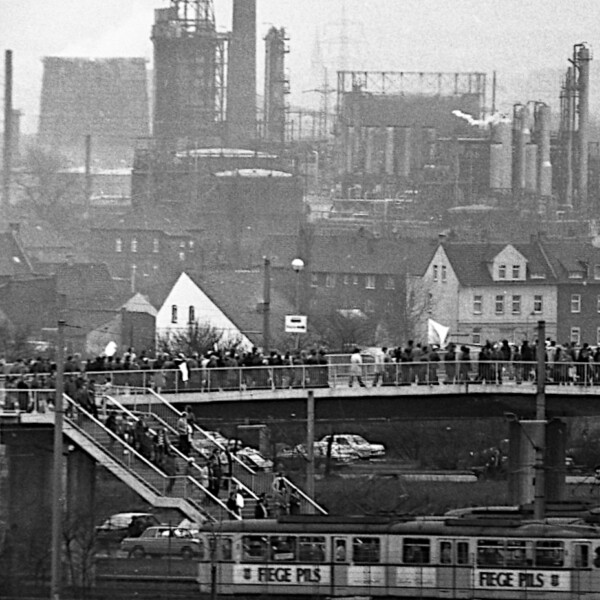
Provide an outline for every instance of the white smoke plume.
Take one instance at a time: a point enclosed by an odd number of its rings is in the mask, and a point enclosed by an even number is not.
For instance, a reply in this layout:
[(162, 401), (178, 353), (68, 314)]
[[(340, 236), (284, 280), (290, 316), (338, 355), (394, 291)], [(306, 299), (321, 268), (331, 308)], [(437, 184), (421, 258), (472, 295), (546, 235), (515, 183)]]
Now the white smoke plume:
[(470, 125), (478, 127), (483, 129), (490, 125), (495, 125), (501, 122), (508, 122), (509, 118), (505, 115), (501, 113), (497, 112), (486, 116), (482, 119), (476, 119), (471, 115), (463, 112), (459, 110), (453, 110), (452, 113), (454, 116), (458, 117), (467, 121)]

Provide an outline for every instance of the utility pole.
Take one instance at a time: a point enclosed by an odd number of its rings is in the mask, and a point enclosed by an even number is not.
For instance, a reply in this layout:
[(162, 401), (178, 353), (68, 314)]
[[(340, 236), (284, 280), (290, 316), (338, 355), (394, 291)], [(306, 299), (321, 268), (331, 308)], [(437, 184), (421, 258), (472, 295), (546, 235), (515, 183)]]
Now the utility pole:
[(270, 350), (270, 311), (271, 291), (270, 268), (270, 259), (264, 256), (264, 275), (263, 298), (263, 354), (267, 357)]
[(539, 436), (536, 436), (537, 443), (535, 449), (535, 478), (534, 501), (534, 518), (541, 521), (545, 515), (545, 457), (546, 435), (546, 410), (545, 387), (545, 370), (546, 366), (545, 362), (545, 320), (539, 320), (537, 328), (537, 344), (536, 348), (537, 370), (536, 409), (536, 415), (537, 427), (539, 427)]
[(315, 414), (315, 405), (314, 392), (309, 389), (307, 400), (307, 440), (306, 444), (307, 452), (306, 481), (306, 493), (310, 498), (314, 498), (314, 494), (315, 490), (314, 485), (315, 481), (314, 458), (314, 436)]
[(13, 118), (12, 98), (13, 92), (13, 73), (12, 50), (5, 50), (5, 74), (4, 97), (4, 125), (3, 148), (3, 180), (2, 203), (5, 211), (10, 204), (10, 190), (12, 159), (12, 140)]
[(63, 463), (63, 399), (64, 383), (63, 379), (64, 369), (64, 335), (65, 321), (59, 318), (57, 329), (57, 368), (55, 392), (54, 421), (53, 468), (52, 516), (51, 591), (50, 600), (60, 600), (62, 585), (62, 511), (65, 502), (62, 483)]
[(87, 134), (85, 137), (85, 202), (84, 217), (89, 219), (90, 213), (92, 190), (92, 172), (91, 168), (92, 150), (91, 134)]

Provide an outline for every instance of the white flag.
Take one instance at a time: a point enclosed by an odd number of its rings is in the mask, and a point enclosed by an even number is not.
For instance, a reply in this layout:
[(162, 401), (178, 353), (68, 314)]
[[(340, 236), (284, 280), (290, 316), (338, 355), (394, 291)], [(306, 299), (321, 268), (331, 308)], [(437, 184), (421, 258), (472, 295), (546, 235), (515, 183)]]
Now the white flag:
[(179, 368), (182, 374), (182, 380), (183, 382), (187, 382), (189, 378), (188, 368), (186, 362), (184, 361), (179, 364)]
[(449, 332), (449, 328), (431, 319), (428, 319), (428, 345), (437, 345), (441, 347), (445, 345), (447, 337)]

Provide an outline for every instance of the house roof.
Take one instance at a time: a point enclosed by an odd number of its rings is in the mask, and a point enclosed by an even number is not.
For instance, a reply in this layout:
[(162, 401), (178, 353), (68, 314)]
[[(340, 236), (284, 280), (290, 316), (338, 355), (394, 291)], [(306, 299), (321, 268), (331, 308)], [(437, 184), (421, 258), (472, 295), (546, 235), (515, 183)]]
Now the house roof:
[[(245, 271), (217, 271), (205, 273), (201, 275), (186, 273), (190, 278), (242, 333), (257, 345), (262, 345), (263, 314), (261, 310), (263, 300), (264, 274), (263, 270), (247, 270)], [(278, 334), (283, 332), (285, 315), (294, 314), (295, 310), (288, 300), (272, 286), (271, 291), (270, 309), (272, 336), (275, 341)], [(154, 306), (161, 307), (174, 285), (181, 275), (176, 278), (170, 285), (163, 286), (159, 293), (155, 289), (150, 300)]]
[[(492, 243), (480, 244), (454, 243), (443, 244), (445, 252), (460, 283), (467, 286), (487, 285), (495, 283), (488, 266), (499, 253), (507, 247), (508, 243)], [(510, 244), (528, 260), (529, 273), (544, 275), (547, 282), (555, 279), (552, 268), (539, 245), (535, 242), (527, 244)]]
[(120, 309), (124, 309), (128, 312), (146, 313), (152, 316), (156, 317), (157, 311), (155, 307), (150, 303), (148, 299), (138, 292), (122, 305)]
[[(336, 235), (317, 235), (312, 238), (311, 248), (308, 252), (310, 256), (300, 256), (307, 263), (307, 267), (314, 272), (339, 273), (353, 273), (390, 275), (424, 271), (436, 248), (437, 241), (422, 238), (408, 239), (380, 238), (369, 232), (357, 230)], [(263, 248), (263, 253), (271, 258), (272, 266), (280, 268), (291, 267), (291, 261), (299, 256), (297, 239), (295, 236), (270, 236)]]
[(139, 207), (120, 215), (108, 215), (104, 219), (100, 218), (91, 228), (99, 230), (148, 231), (161, 231), (168, 235), (179, 236), (188, 236), (190, 230), (196, 230), (200, 228), (196, 227), (191, 227), (189, 222), (181, 212), (176, 211), (167, 206), (161, 206), (150, 205)]

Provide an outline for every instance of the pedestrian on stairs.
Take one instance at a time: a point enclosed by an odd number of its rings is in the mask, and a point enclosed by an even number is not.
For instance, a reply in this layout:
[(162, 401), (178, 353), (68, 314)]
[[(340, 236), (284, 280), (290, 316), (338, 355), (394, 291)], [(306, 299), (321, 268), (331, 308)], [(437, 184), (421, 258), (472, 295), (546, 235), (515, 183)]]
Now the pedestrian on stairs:
[(226, 504), (227, 509), (234, 514), (230, 514), (230, 519), (234, 519), (233, 515), (241, 516), (240, 511), (237, 504), (236, 495), (236, 491), (232, 490), (229, 494)]
[(267, 519), (269, 516), (269, 512), (267, 504), (266, 494), (263, 491), (259, 496), (255, 506), (254, 517), (257, 519)]
[(177, 422), (176, 429), (177, 429), (179, 450), (186, 456), (189, 456), (191, 452), (191, 442), (190, 437), (191, 427), (188, 421), (186, 413), (184, 411), (180, 416)]

